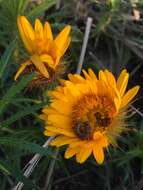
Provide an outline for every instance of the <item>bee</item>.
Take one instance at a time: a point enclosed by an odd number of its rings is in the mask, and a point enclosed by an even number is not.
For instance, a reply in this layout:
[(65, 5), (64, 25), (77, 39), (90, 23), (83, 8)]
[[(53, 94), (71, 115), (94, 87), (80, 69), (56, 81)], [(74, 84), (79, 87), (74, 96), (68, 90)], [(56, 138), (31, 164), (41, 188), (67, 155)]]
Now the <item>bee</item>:
[(87, 122), (83, 122), (79, 121), (75, 123), (73, 129), (75, 133), (80, 139), (85, 140), (89, 139), (91, 136), (91, 132), (92, 132), (89, 122), (85, 121)]

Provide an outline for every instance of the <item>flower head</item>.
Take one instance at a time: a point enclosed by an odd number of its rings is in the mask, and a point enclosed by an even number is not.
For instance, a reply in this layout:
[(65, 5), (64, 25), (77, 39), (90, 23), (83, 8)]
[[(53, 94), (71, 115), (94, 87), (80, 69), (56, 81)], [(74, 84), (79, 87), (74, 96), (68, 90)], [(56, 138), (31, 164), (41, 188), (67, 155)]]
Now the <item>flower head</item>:
[(59, 72), (59, 64), (60, 60), (66, 51), (70, 43), (71, 39), (69, 35), (71, 28), (68, 24), (61, 32), (60, 32), (58, 36), (54, 39), (49, 22), (45, 22), (44, 27), (38, 18), (37, 20), (36, 18), (34, 29), (31, 25), (25, 16), (19, 16), (17, 20), (18, 27), (21, 38), (25, 46), (25, 47), (30, 55), (30, 59), (23, 63), (22, 63), (17, 72), (15, 76), (15, 80), (23, 73), (31, 72), (32, 71), (36, 71), (38, 75), (38, 79), (42, 78), (43, 81), (51, 79), (54, 75), (57, 69), (58, 69)]
[(139, 90), (139, 86), (136, 86), (126, 92), (125, 93), (128, 82), (129, 75), (126, 70), (122, 71), (117, 81), (116, 80), (112, 73), (107, 70), (99, 72), (98, 79), (93, 71), (89, 68), (88, 73), (83, 70), (84, 78), (77, 74), (68, 74), (69, 80), (62, 81), (62, 85), (58, 87), (53, 91), (51, 92), (52, 98), (51, 104), (42, 110), (41, 118), (44, 119), (46, 124), (44, 134), (47, 136), (55, 136), (56, 138), (50, 144), (59, 147), (67, 144), (68, 146), (65, 153), (65, 158), (69, 158), (75, 155), (77, 162), (82, 163), (93, 153), (95, 159), (100, 165), (104, 160), (104, 150), (110, 145), (117, 146), (116, 140), (125, 129), (125, 125), (124, 120), (126, 112), (128, 105)]

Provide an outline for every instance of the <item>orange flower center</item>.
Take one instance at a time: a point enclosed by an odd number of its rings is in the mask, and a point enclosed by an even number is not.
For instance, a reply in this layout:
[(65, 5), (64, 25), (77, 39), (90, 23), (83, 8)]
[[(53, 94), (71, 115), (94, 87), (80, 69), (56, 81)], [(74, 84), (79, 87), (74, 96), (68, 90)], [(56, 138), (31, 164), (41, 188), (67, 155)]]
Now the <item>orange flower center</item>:
[(89, 94), (85, 95), (77, 101), (77, 102), (73, 107), (72, 121), (73, 125), (73, 130), (76, 135), (81, 139), (83, 140), (88, 139), (93, 139), (93, 134), (98, 131), (103, 132), (112, 124), (113, 117), (115, 113), (115, 107), (113, 101), (107, 96), (100, 96), (93, 94)]

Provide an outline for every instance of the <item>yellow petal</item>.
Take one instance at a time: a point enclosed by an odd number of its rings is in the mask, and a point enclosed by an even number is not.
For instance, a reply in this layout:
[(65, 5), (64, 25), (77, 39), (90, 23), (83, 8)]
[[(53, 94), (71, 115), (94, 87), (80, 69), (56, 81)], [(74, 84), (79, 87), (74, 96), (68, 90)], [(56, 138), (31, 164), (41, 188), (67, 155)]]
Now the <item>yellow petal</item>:
[(84, 83), (85, 81), (85, 79), (79, 75), (77, 74), (68, 74), (68, 79), (69, 77), (70, 81), (76, 84), (77, 83)]
[(94, 132), (93, 137), (94, 141), (97, 147), (98, 146), (103, 147), (107, 147), (109, 145), (108, 140), (106, 136), (107, 135), (104, 135), (100, 132)]
[(55, 69), (55, 66), (53, 58), (49, 55), (47, 54), (44, 54), (40, 55), (40, 57), (41, 61), (47, 64), (47, 66), (51, 67), (51, 68)]
[(84, 76), (87, 80), (91, 80), (91, 79), (87, 72), (83, 69), (82, 71), (84, 75)]
[(129, 75), (126, 70), (125, 68), (121, 73), (117, 81), (117, 88), (119, 92), (121, 97), (124, 95), (126, 88), (128, 83)]
[(61, 55), (62, 57), (64, 55), (69, 46), (71, 41), (71, 37), (68, 37), (67, 40), (64, 45), (62, 50)]
[(16, 73), (14, 77), (14, 80), (18, 80), (17, 79), (25, 69), (26, 67), (32, 64), (30, 61), (28, 61), (22, 64), (21, 65)]
[[(87, 81), (87, 84), (85, 84), (82, 92), (84, 93), (85, 92), (89, 93), (90, 92), (94, 93), (92, 94), (97, 94), (98, 91), (95, 79), (94, 82), (91, 82)], [(82, 86), (83, 86), (83, 85), (82, 84)], [(81, 89), (82, 91), (82, 88)]]
[(33, 42), (35, 38), (34, 30), (33, 29), (31, 25), (28, 20), (27, 20), (25, 16), (18, 16), (17, 21), (18, 28), (23, 42), (27, 50), (31, 53), (33, 53), (34, 49), (34, 45)]
[(47, 108), (45, 108), (41, 111), (48, 116), (50, 114), (56, 114), (57, 112), (57, 111), (49, 107)]
[(68, 37), (65, 43), (66, 44), (64, 44), (62, 49), (60, 49), (60, 53), (59, 58), (61, 58), (65, 53), (69, 46), (71, 41), (71, 37)]
[(130, 104), (130, 102), (134, 97), (137, 93), (140, 87), (138, 86), (133, 87), (132, 89), (128, 90), (128, 92), (123, 96), (121, 104), (121, 108), (125, 107), (129, 102)]
[(44, 133), (45, 136), (54, 136), (58, 135), (58, 133), (50, 131), (45, 130)]
[(66, 136), (60, 136), (56, 137), (53, 141), (52, 139), (51, 145), (59, 147), (73, 142), (74, 140), (75, 142), (75, 138), (71, 138)]
[(112, 73), (107, 70), (105, 70), (104, 73), (106, 76), (108, 83), (113, 86), (116, 86), (116, 82), (115, 78)]
[(91, 154), (92, 152), (92, 146), (91, 146), (87, 148), (81, 148), (81, 149), (76, 155), (76, 160), (78, 163), (82, 163), (86, 161)]
[(67, 159), (71, 158), (72, 157), (77, 153), (79, 152), (80, 148), (81, 147), (73, 147), (75, 148), (68, 147), (65, 152), (64, 158), (65, 157)]
[(102, 164), (104, 160), (104, 155), (103, 148), (95, 146), (93, 149), (93, 153), (94, 157), (98, 164)]
[(88, 69), (88, 72), (90, 76), (93, 80), (97, 80), (97, 78), (95, 74), (92, 69)]
[(100, 69), (98, 76), (99, 80), (104, 81), (106, 83), (107, 83), (107, 79), (105, 73), (101, 70)]
[(99, 96), (102, 95), (100, 96), (107, 95), (107, 92), (109, 94), (110, 93), (107, 85), (103, 80), (99, 80), (101, 81), (97, 81), (96, 83)]
[(65, 53), (69, 46), (71, 41), (71, 37), (68, 37), (67, 40), (63, 46), (63, 48), (61, 49), (59, 49), (59, 46), (56, 54), (56, 59), (55, 63), (56, 67), (58, 65), (61, 58)]
[(51, 44), (54, 43), (50, 40), (45, 38), (41, 41), (40, 39), (38, 44), (38, 41), (37, 43), (37, 47), (39, 51), (40, 56), (42, 54), (46, 54), (50, 56), (51, 57), (53, 58), (51, 59), (55, 59), (55, 54), (54, 57), (51, 53), (50, 55), (51, 48), (52, 50)]
[(45, 22), (44, 29), (44, 38), (48, 39), (53, 40), (53, 37), (51, 28), (49, 23), (47, 22)]
[(64, 94), (64, 93), (59, 92), (55, 90), (53, 92), (52, 90), (51, 96), (52, 96), (57, 99), (60, 100), (67, 102), (68, 102), (67, 98)]
[(105, 148), (109, 146), (108, 138), (104, 135), (102, 139), (101, 139), (99, 143), (101, 147), (104, 147)]
[(44, 36), (43, 33), (43, 28), (42, 24), (39, 19), (36, 19), (35, 24), (35, 38), (41, 40), (42, 40)]
[(71, 130), (60, 128), (57, 127), (57, 128), (54, 126), (50, 126), (52, 127), (48, 127), (47, 130), (58, 134), (60, 135), (60, 134), (70, 137), (75, 137), (75, 135), (72, 130)]
[(70, 123), (71, 125), (70, 121), (71, 122), (69, 117), (65, 115), (63, 115), (56, 113), (58, 114), (51, 114), (48, 116), (48, 120), (52, 123), (56, 125), (57, 127), (66, 128), (71, 128), (71, 127)]
[(24, 34), (32, 40), (34, 40), (35, 36), (34, 34), (34, 30), (32, 26), (25, 16), (19, 16), (17, 22), (18, 20), (18, 27), (21, 26), (22, 26), (22, 27)]
[[(57, 45), (56, 45), (54, 41), (53, 40), (50, 44), (49, 50), (48, 51), (49, 55), (51, 55), (55, 61), (59, 56), (60, 54), (60, 50), (59, 50)], [(57, 64), (57, 63), (56, 62), (56, 64)]]
[(79, 146), (82, 147), (86, 145), (88, 143), (87, 140), (83, 140), (77, 139), (76, 141), (71, 143), (70, 146), (71, 148)]
[(68, 95), (71, 99), (72, 97), (70, 97), (70, 94), (74, 97), (76, 97), (80, 95), (81, 95), (81, 94), (78, 88), (76, 88), (76, 87), (72, 82), (68, 81), (66, 81), (65, 84)]
[(103, 136), (103, 134), (101, 132), (97, 131), (95, 131), (93, 135), (93, 139), (96, 140), (100, 140)]
[[(70, 29), (71, 31), (71, 26), (67, 25), (60, 33), (55, 39), (54, 41), (56, 45), (61, 53), (64, 51), (66, 44), (65, 46), (66, 42), (68, 43), (70, 43), (66, 41), (68, 40), (67, 39), (69, 37)], [(71, 41), (69, 40), (67, 41)]]
[(116, 113), (118, 113), (121, 103), (121, 100), (117, 99), (119, 98), (114, 98), (114, 102), (116, 110)]
[(43, 75), (45, 76), (43, 77), (49, 78), (49, 74), (43, 62), (41, 61), (39, 56), (35, 54), (36, 55), (31, 56), (31, 60), (35, 66), (41, 73)]
[(72, 105), (68, 102), (67, 103), (63, 101), (59, 100), (53, 100), (55, 101), (51, 104), (51, 108), (52, 107), (60, 113), (66, 115), (70, 115), (72, 110), (70, 109), (72, 109)]
[[(75, 100), (75, 96), (72, 94), (71, 89), (70, 89), (66, 87), (62, 87), (60, 91), (56, 91), (58, 92), (62, 94), (63, 94), (64, 99), (62, 99), (62, 101), (69, 102), (73, 103)], [(62, 97), (57, 98), (59, 99)]]

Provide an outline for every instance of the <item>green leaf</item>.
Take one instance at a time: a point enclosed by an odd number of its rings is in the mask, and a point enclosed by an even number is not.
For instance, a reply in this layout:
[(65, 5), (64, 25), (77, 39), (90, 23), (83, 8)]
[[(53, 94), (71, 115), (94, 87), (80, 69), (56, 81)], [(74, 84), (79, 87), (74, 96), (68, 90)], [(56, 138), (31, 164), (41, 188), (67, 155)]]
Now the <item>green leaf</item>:
[(31, 75), (22, 77), (22, 78), (19, 82), (14, 84), (6, 93), (4, 97), (0, 100), (0, 114), (2, 113), (7, 106), (18, 93), (23, 90), (26, 85), (30, 82), (34, 75), (33, 74)]
[(112, 11), (116, 11), (120, 9), (119, 8), (121, 4), (121, 0), (110, 0), (111, 4)]
[(1, 56), (0, 65), (0, 78), (2, 78), (4, 72), (7, 66), (12, 54), (14, 49), (15, 49), (16, 45), (16, 40), (17, 39), (13, 40), (7, 48), (2, 57)]
[(107, 14), (103, 14), (103, 16), (102, 16), (97, 24), (96, 28), (95, 29), (95, 33), (97, 34), (105, 30), (105, 29), (111, 22), (111, 14), (110, 16), (107, 12)]
[(35, 19), (35, 18), (40, 16), (45, 10), (47, 10), (52, 6), (56, 4), (57, 0), (45, 0), (45, 1), (38, 6), (37, 6), (33, 9), (31, 11), (28, 15), (30, 18)]
[(48, 147), (47, 149), (40, 146), (40, 145), (30, 142), (28, 142), (28, 141), (17, 138), (9, 137), (1, 137), (0, 140), (0, 145), (12, 147), (15, 147), (21, 150), (23, 150), (27, 151), (31, 153), (38, 153), (42, 156), (47, 156), (49, 153)]
[(17, 14), (21, 14), (20, 15), (24, 13), (25, 9), (26, 9), (29, 2), (29, 0), (18, 0), (18, 2), (16, 2), (18, 5), (18, 9)]
[(6, 127), (10, 125), (14, 122), (18, 120), (23, 117), (25, 117), (25, 116), (33, 113), (43, 107), (45, 104), (43, 103), (44, 104), (39, 104), (31, 106), (29, 106), (22, 111), (15, 114), (10, 117), (2, 123), (1, 122), (0, 129), (2, 127)]
[(0, 170), (8, 174), (9, 176), (10, 174), (10, 173), (1, 163), (0, 166)]
[(35, 186), (30, 180), (25, 177), (19, 169), (14, 166), (16, 165), (14, 165), (8, 161), (1, 159), (0, 160), (0, 164), (4, 169), (5, 167), (6, 172), (7, 170), (9, 175), (10, 174), (16, 178), (17, 182), (19, 181), (24, 183), (25, 187), (27, 187), (34, 188)]
[(12, 40), (16, 38), (14, 37), (17, 36), (17, 16), (19, 15), (23, 15), (26, 10), (28, 9), (26, 9), (29, 4), (29, 0), (2, 0), (2, 2), (0, 2), (0, 41), (1, 47), (7, 47), (9, 43), (10, 44)]

